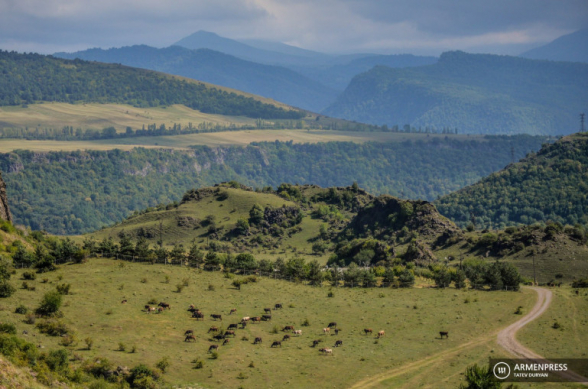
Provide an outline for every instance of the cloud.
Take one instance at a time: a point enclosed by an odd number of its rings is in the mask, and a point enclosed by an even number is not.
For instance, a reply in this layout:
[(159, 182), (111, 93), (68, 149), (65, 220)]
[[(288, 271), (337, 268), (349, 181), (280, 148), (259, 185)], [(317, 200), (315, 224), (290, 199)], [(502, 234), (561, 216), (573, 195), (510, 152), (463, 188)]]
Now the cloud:
[(149, 0), (0, 0), (0, 48), (24, 51), (74, 50), (92, 47), (114, 47), (142, 43), (161, 47), (166, 46), (198, 30), (212, 31), (224, 36), (236, 39), (252, 38), (281, 41), (302, 47), (329, 52), (390, 52), (437, 53), (450, 49), (505, 52), (551, 40), (563, 34), (588, 26), (588, 3), (584, 0), (417, 0), (176, 0), (172, 2)]

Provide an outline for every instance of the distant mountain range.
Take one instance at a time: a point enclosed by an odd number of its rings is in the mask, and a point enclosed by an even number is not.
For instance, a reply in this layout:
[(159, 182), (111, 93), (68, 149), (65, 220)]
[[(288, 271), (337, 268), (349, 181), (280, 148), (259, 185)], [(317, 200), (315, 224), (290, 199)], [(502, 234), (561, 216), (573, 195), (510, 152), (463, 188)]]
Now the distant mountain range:
[(129, 66), (159, 71), (191, 78), (244, 91), (261, 96), (268, 97), (287, 104), (312, 111), (320, 111), (333, 101), (337, 97), (338, 92), (285, 67), (262, 64), (249, 61), (208, 49), (192, 50), (177, 46), (160, 49), (142, 45), (104, 50), (100, 49), (94, 49), (73, 53), (55, 53), (56, 57), (71, 59), (77, 58), (108, 63), (119, 63)]
[(588, 63), (588, 28), (586, 28), (560, 37), (549, 43), (543, 46), (525, 52), (519, 55), (525, 58), (558, 61), (581, 62)]
[(374, 124), (403, 125), (408, 124), (414, 127), (455, 128), (467, 133), (498, 134), (526, 133), (551, 135), (572, 133), (579, 129), (578, 113), (588, 111), (588, 65), (579, 63), (540, 61), (508, 56), (469, 54), (462, 52), (443, 53), (436, 65), (397, 69), (380, 66), (356, 76), (338, 100), (323, 112), (327, 115)]

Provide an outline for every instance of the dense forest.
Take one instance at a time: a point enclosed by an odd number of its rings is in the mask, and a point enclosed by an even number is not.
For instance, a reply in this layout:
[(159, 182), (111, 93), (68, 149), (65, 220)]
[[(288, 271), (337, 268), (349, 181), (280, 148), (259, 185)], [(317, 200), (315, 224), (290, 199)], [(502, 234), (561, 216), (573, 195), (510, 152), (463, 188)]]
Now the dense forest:
[(317, 184), (324, 187), (349, 185), (355, 181), (362, 187), (375, 194), (390, 194), (405, 198), (431, 200), (471, 184), (508, 164), (512, 159), (511, 150), (518, 160), (529, 152), (538, 150), (548, 138), (527, 136), (505, 137), (487, 137), (483, 140), (431, 139), (422, 134), (422, 140), (397, 143), (370, 143), (360, 144), (341, 142), (310, 144), (293, 144), (289, 142), (276, 142), (253, 144), (247, 147), (225, 147), (214, 149), (206, 147), (195, 147), (190, 151), (138, 148), (128, 152), (117, 150), (36, 153), (22, 150), (0, 155), (0, 167), (7, 185), (11, 207), (16, 223), (59, 234), (68, 234), (88, 232), (121, 220), (133, 211), (179, 200), (187, 189), (235, 179), (251, 187), (276, 186), (284, 182)]
[(507, 56), (472, 54), (461, 52), (449, 52), (442, 54), (437, 63), (432, 65), (400, 69), (379, 66), (355, 77), (337, 101), (323, 112), (327, 115), (379, 125), (408, 124), (418, 127), (458, 127), (462, 133), (493, 134), (568, 134), (579, 130), (578, 113), (587, 111), (588, 89), (588, 64), (533, 60)]
[(485, 178), (479, 182), (454, 193), (444, 196), (435, 203), (441, 213), (447, 216), (463, 227), (474, 222), (476, 227), (503, 228), (510, 225), (527, 224), (549, 220), (563, 224), (588, 224), (588, 136), (585, 132), (564, 138), (553, 144), (546, 146), (537, 153), (532, 153), (525, 159)]
[(165, 74), (113, 64), (106, 64), (76, 60), (67, 60), (36, 54), (21, 54), (14, 52), (0, 51), (0, 105), (19, 105), (44, 101), (75, 103), (122, 103), (142, 107), (150, 107), (163, 105), (182, 104), (206, 113), (265, 118), (299, 119), (305, 116), (303, 112), (283, 109), (251, 98), (209, 87), (201, 83), (179, 80)]

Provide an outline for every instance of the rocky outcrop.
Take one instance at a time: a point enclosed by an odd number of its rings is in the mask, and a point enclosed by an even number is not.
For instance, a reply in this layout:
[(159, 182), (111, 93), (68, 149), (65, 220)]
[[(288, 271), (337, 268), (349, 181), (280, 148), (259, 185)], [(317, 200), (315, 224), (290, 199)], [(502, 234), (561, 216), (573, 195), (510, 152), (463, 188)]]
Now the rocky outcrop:
[(0, 217), (2, 220), (6, 220), (12, 222), (12, 217), (9, 209), (7, 196), (6, 189), (6, 185), (0, 173)]

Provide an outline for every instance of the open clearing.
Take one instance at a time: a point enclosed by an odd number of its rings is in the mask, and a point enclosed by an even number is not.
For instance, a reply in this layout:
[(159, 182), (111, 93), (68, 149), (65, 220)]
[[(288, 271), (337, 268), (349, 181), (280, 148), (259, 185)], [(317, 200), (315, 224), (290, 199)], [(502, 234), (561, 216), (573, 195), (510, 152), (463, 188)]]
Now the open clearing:
[[(16, 323), (19, 332), (29, 331), (28, 339), (49, 348), (56, 348), (59, 339), (39, 334), (33, 326), (22, 323), (23, 316), (12, 313), (20, 303), (33, 309), (46, 291), (54, 289), (57, 283), (70, 283), (73, 295), (64, 296), (64, 321), (76, 330), (79, 344), (71, 350), (85, 359), (103, 356), (118, 364), (131, 367), (142, 362), (152, 365), (166, 355), (172, 363), (166, 377), (171, 384), (192, 385), (199, 384), (213, 388), (264, 387), (349, 387), (369, 376), (374, 376), (387, 370), (406, 367), (406, 375), (396, 377), (384, 387), (412, 387), (421, 383), (438, 388), (456, 388), (466, 366), (474, 362), (487, 363), (488, 347), (495, 348), (495, 338), (486, 338), (520, 318), (514, 311), (520, 304), (526, 312), (535, 304), (535, 291), (524, 290), (520, 293), (444, 290), (425, 287), (402, 290), (383, 288), (363, 289), (333, 288), (334, 297), (327, 297), (329, 289), (263, 278), (259, 282), (243, 285), (240, 291), (230, 286), (232, 281), (219, 273), (211, 273), (173, 266), (139, 264), (105, 259), (92, 259), (83, 265), (65, 265), (56, 272), (39, 275), (36, 281), (28, 281), (36, 291), (19, 289), (15, 295), (2, 301), (0, 321)], [(272, 321), (249, 325), (225, 346), (219, 346), (219, 359), (210, 359), (206, 352), (211, 342), (206, 332), (211, 325), (224, 326), (238, 322), (242, 316), (262, 316), (264, 307), (270, 307), (281, 302), (285, 308), (272, 312)], [(284, 333), (271, 334), (272, 328), (293, 325), (303, 334), (283, 343), (282, 348), (269, 348), (272, 341), (281, 339)], [(142, 308), (151, 299), (168, 302), (172, 308), (160, 314), (146, 314)], [(331, 321), (336, 321), (342, 331), (338, 336), (323, 335), (322, 329)], [(196, 322), (186, 310), (193, 303), (204, 312), (205, 320)], [(333, 349), (333, 356), (320, 355), (318, 348), (332, 346), (338, 338), (344, 342), (342, 347)], [(383, 338), (363, 334), (363, 328), (387, 331)], [(184, 342), (183, 333), (189, 329), (195, 330), (196, 342)], [(90, 337), (95, 341), (92, 350), (85, 350), (81, 340)], [(180, 293), (175, 293), (176, 285), (186, 279), (189, 285)], [(421, 365), (420, 361), (432, 355), (438, 356), (434, 363)], [(205, 361), (202, 369), (193, 369), (195, 358)], [(211, 320), (211, 313), (223, 314), (223, 322)], [(439, 339), (439, 331), (449, 330), (449, 339)], [(252, 345), (256, 336), (264, 338), (261, 345)], [(313, 339), (321, 339), (320, 347), (311, 347)], [(231, 308), (237, 308), (237, 316), (227, 316)], [(23, 271), (18, 271), (12, 282), (18, 282)], [(117, 351), (121, 342), (126, 345), (126, 351)], [(129, 353), (132, 346), (137, 346), (137, 353)], [(311, 325), (300, 326), (307, 319)], [(241, 372), (247, 379), (237, 378)], [(420, 279), (420, 286), (428, 285)]]

